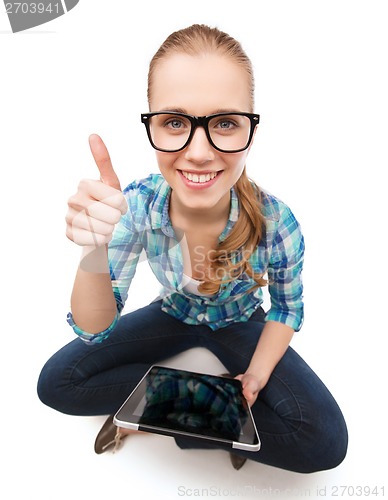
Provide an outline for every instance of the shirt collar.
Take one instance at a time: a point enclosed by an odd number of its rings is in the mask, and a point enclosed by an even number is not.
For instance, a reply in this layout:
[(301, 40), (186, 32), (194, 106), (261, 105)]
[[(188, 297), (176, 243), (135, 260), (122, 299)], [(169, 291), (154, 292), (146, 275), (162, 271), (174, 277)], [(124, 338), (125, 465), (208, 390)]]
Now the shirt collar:
[(224, 229), (219, 238), (220, 242), (226, 239), (226, 238), (232, 229), (239, 216), (239, 202), (237, 194), (234, 188), (232, 186), (231, 191), (231, 196), (230, 209), (229, 218), (227, 223)]
[(171, 192), (171, 188), (167, 182), (162, 178), (162, 181), (159, 185), (155, 190), (155, 194), (153, 200), (151, 204), (150, 211), (151, 227), (153, 230), (158, 229), (162, 229), (164, 233), (168, 236), (173, 236), (174, 233), (169, 215), (169, 207)]

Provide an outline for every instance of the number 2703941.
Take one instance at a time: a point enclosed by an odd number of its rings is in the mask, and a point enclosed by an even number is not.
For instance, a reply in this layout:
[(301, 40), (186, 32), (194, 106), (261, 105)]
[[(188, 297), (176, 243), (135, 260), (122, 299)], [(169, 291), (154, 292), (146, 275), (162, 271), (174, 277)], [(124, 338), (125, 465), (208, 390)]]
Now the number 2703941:
[(378, 487), (380, 486), (354, 486), (345, 485), (341, 486), (331, 486), (331, 496), (334, 497), (368, 497), (366, 496), (376, 497), (380, 496), (385, 497), (385, 491), (384, 486)]
[(50, 3), (46, 5), (42, 3), (12, 2), (14, 3), (6, 3), (5, 5), (7, 14), (34, 14), (53, 13), (59, 14), (60, 10), (59, 3)]

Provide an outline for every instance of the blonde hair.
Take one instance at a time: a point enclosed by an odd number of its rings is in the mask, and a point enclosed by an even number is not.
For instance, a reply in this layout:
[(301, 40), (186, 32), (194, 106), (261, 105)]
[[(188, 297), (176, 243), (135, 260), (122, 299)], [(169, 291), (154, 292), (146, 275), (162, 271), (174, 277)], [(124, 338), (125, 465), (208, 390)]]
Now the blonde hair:
[[(261, 210), (261, 193), (259, 188), (253, 181), (249, 179), (245, 167), (240, 177), (234, 186), (240, 205), (239, 217), (226, 239), (220, 243), (212, 256), (210, 271), (207, 278), (199, 287), (200, 293), (211, 294), (217, 293), (221, 285), (234, 280), (245, 273), (256, 282), (253, 289), (268, 284), (261, 274), (254, 273), (248, 259), (260, 242), (265, 230), (265, 219)], [(218, 29), (203, 25), (195, 24), (187, 28), (172, 33), (163, 43), (153, 57), (149, 67), (147, 97), (150, 104), (155, 69), (159, 61), (174, 53), (182, 53), (193, 55), (216, 52), (228, 57), (243, 67), (247, 72), (250, 96), (250, 113), (254, 108), (254, 78), (252, 64), (239, 42), (227, 34)]]

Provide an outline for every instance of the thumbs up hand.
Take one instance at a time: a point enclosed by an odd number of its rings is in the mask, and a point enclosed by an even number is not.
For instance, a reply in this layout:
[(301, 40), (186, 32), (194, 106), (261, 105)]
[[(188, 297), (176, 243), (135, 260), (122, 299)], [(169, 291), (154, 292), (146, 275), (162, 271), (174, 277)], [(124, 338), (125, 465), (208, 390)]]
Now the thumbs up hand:
[(83, 179), (79, 184), (77, 192), (68, 199), (68, 210), (66, 216), (66, 236), (72, 241), (81, 246), (92, 246), (97, 247), (108, 243), (111, 239), (115, 225), (126, 212), (128, 208), (127, 203), (122, 193), (119, 180), (113, 168), (107, 148), (99, 135), (94, 134), (89, 137), (89, 145), (100, 174), (100, 180)]

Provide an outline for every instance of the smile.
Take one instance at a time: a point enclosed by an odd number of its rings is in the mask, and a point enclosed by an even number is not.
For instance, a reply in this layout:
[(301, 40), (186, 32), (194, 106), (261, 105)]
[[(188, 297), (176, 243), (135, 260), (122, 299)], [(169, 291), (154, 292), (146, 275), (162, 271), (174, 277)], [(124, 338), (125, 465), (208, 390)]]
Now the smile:
[(200, 184), (206, 183), (214, 179), (218, 174), (218, 172), (212, 172), (204, 174), (199, 174), (201, 175), (191, 173), (189, 172), (181, 171), (182, 175), (187, 179), (192, 182)]

